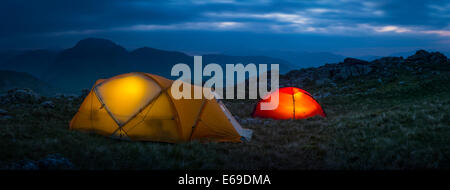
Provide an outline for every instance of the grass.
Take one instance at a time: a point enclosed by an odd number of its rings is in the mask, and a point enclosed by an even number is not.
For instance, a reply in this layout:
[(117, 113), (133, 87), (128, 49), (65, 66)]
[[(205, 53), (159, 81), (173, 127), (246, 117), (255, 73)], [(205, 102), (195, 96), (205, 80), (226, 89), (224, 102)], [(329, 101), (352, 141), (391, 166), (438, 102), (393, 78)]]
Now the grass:
[(328, 115), (327, 119), (318, 117), (302, 120), (290, 120), (280, 121), (268, 119), (252, 119), (250, 115), (256, 100), (237, 100), (224, 102), (230, 110), (239, 119), (244, 127), (254, 130), (253, 141), (242, 143), (207, 143), (191, 142), (179, 144), (173, 144), (150, 142), (132, 142), (116, 140), (97, 135), (68, 130), (68, 123), (76, 112), (81, 103), (81, 99), (70, 100), (66, 98), (44, 98), (40, 101), (51, 100), (56, 104), (56, 108), (44, 108), (37, 104), (16, 104), (0, 105), (0, 108), (8, 111), (13, 119), (0, 122), (0, 168), (7, 169), (10, 164), (23, 160), (38, 160), (48, 155), (57, 153), (69, 159), (77, 169), (308, 169), (352, 169), (361, 170), (384, 169), (450, 169), (450, 76), (448, 72), (435, 75), (409, 75), (401, 74), (391, 78), (382, 78), (382, 83), (375, 77), (370, 76), (338, 82), (336, 86), (329, 85), (321, 86), (308, 86), (303, 88), (312, 93), (330, 93), (329, 96), (318, 99)]

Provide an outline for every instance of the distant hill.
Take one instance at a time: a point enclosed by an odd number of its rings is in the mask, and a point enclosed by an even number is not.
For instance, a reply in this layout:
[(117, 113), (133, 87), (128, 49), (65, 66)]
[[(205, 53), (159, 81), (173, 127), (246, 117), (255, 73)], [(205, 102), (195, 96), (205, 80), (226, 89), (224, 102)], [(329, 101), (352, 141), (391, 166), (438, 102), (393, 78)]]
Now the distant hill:
[(317, 52), (295, 51), (290, 51), (277, 50), (273, 51), (251, 51), (235, 52), (233, 51), (225, 52), (234, 55), (267, 55), (271, 57), (285, 60), (289, 62), (291, 67), (295, 67), (296, 69), (303, 68), (314, 67), (318, 67), (324, 65), (328, 63), (336, 63), (344, 60), (344, 56), (332, 53), (326, 52)]
[[(129, 51), (114, 42), (104, 39), (92, 38), (88, 38), (79, 41), (74, 47), (63, 50), (59, 52), (54, 52), (46, 50), (37, 50), (25, 52), (8, 59), (0, 68), (11, 70), (26, 72), (31, 74), (57, 87), (73, 92), (78, 91), (84, 88), (89, 88), (94, 84), (97, 79), (111, 77), (115, 75), (130, 72), (144, 72), (161, 75), (170, 78), (175, 79), (170, 74), (172, 66), (178, 63), (184, 63), (193, 66), (193, 56), (180, 52), (163, 50), (147, 47), (139, 48), (133, 51)], [(216, 63), (220, 65), (241, 63), (245, 64), (252, 63), (261, 64), (265, 63), (280, 64), (280, 68), (281, 72), (287, 72), (291, 69), (288, 62), (286, 61), (265, 56), (231, 56), (216, 54), (205, 55), (203, 59), (204, 64), (212, 62)]]
[(97, 79), (110, 77), (117, 74), (130, 71), (129, 66), (130, 57), (126, 49), (110, 41), (102, 39), (97, 39), (89, 38), (78, 42), (74, 47), (64, 50), (58, 54), (55, 60), (44, 73), (43, 79), (54, 85), (62, 88), (71, 90), (89, 88), (94, 84)]
[(223, 65), (229, 63), (233, 63), (235, 64), (240, 63), (245, 65), (246, 64), (252, 63), (257, 64), (268, 64), (268, 69), (270, 69), (269, 63), (270, 64), (275, 64), (275, 63), (279, 64), (279, 68), (281, 73), (285, 73), (293, 69), (292, 68), (292, 67), (289, 62), (288, 62), (284, 60), (265, 56), (232, 56), (220, 54), (205, 54), (207, 55), (203, 55), (203, 64), (214, 63), (220, 64)]
[(368, 55), (366, 56), (359, 56), (355, 57), (355, 58), (367, 61), (372, 61), (383, 57), (381, 56)]
[(1, 51), (0, 52), (0, 66), (4, 64), (10, 59), (14, 57), (23, 53), (23, 51), (17, 50), (3, 50)]
[[(138, 48), (132, 51), (127, 50), (121, 46), (109, 40), (94, 38), (88, 38), (79, 41), (75, 46), (61, 51), (39, 50), (25, 51), (0, 52), (0, 60), (4, 62), (0, 65), (0, 69), (7, 70), (11, 70), (29, 73), (41, 81), (69, 92), (78, 92), (82, 89), (91, 87), (97, 79), (108, 78), (118, 74), (133, 72), (144, 72), (156, 74), (174, 79), (176, 78), (170, 76), (171, 67), (178, 63), (185, 63), (192, 67), (193, 63), (193, 56), (181, 52), (161, 50), (149, 47)], [(296, 80), (302, 78), (323, 79), (319, 83), (331, 77), (352, 75), (359, 72), (366, 72), (367, 64), (351, 58), (345, 58), (339, 55), (328, 53), (288, 52), (283, 51), (274, 51), (274, 52), (258, 55), (243, 55), (233, 56), (221, 54), (209, 54), (203, 55), (203, 64), (216, 63), (224, 67), (225, 64), (234, 64), (239, 63), (246, 64), (250, 63), (263, 64), (280, 64), (280, 71), (282, 74), (292, 71), (285, 76), (290, 76), (297, 75)], [(370, 69), (374, 68), (380, 60), (398, 61), (399, 58), (381, 58), (373, 57), (374, 60), (370, 60)], [(359, 67), (342, 67), (354, 62), (358, 62)], [(14, 87), (10, 84), (16, 84), (15, 82), (9, 82), (5, 87)], [(318, 72), (313, 72), (313, 67), (318, 67)], [(330, 64), (324, 66), (325, 63), (344, 63), (342, 64)], [(11, 79), (15, 79), (20, 80), (19, 76)], [(301, 69), (305, 69), (296, 71), (293, 69)], [(19, 80), (17, 84), (21, 83)]]
[(46, 50), (31, 50), (20, 53), (16, 53), (10, 54), (5, 59), (0, 67), (2, 69), (7, 70), (11, 70), (29, 73), (37, 77), (42, 77), (43, 74), (54, 61), (56, 57), (57, 53), (52, 51)]
[(33, 90), (34, 91), (44, 95), (50, 95), (54, 94), (57, 90), (49, 84), (29, 74), (24, 72), (20, 72), (4, 70), (0, 70), (0, 93), (4, 93), (9, 90), (13, 88), (28, 88)]
[(130, 52), (131, 60), (131, 69), (134, 71), (139, 71), (158, 74), (170, 78), (170, 74), (172, 65), (179, 63), (184, 63), (192, 66), (194, 60), (192, 56), (187, 55), (181, 52), (160, 50), (155, 48), (143, 47), (145, 48), (140, 48)]

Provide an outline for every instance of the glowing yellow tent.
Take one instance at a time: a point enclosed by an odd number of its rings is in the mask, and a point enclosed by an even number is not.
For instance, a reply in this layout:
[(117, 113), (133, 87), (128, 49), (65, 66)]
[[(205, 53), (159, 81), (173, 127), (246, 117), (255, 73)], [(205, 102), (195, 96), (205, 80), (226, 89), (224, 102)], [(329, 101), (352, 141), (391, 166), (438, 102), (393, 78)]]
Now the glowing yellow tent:
[[(116, 76), (105, 80), (101, 79), (97, 81), (91, 91), (87, 96), (74, 117), (70, 123), (70, 129), (84, 131), (95, 132), (102, 135), (132, 140), (171, 142), (181, 142), (193, 140), (225, 142), (240, 142), (243, 140), (250, 140), (252, 132), (251, 130), (242, 128), (232, 115), (221, 102), (215, 99), (177, 99), (173, 98), (170, 88), (173, 81), (159, 76), (145, 73), (129, 73)], [(191, 86), (194, 88), (202, 88), (197, 86)]]

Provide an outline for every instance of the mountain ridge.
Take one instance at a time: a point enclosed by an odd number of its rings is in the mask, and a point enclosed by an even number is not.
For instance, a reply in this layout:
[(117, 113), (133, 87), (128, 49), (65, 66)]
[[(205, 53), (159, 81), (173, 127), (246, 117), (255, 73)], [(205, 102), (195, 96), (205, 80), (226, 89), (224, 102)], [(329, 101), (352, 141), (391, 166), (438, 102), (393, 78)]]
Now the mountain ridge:
[(430, 52), (423, 50), (418, 50), (416, 53), (406, 58), (400, 57), (384, 57), (376, 59), (372, 61), (367, 61), (354, 58), (347, 58), (342, 62), (332, 64), (328, 64), (318, 67), (304, 68), (297, 70), (293, 70), (285, 74), (280, 76), (280, 86), (298, 86), (300, 87), (312, 85), (321, 85), (334, 84), (339, 81), (345, 80), (350, 78), (370, 76), (371, 75), (380, 78), (394, 78), (402, 73), (417, 75), (442, 72), (450, 72), (450, 60), (443, 54), (439, 52)]
[[(193, 66), (193, 57), (182, 52), (174, 51), (170, 51), (147, 47), (138, 48), (130, 51), (110, 40), (98, 38), (88, 38), (78, 41), (73, 47), (68, 48), (56, 53), (49, 61), (41, 63), (42, 68), (36, 69), (20, 69), (27, 68), (31, 65), (36, 65), (35, 60), (26, 53), (14, 57), (23, 61), (14, 62), (8, 65), (2, 64), (0, 69), (7, 68), (10, 70), (24, 71), (39, 77), (43, 80), (55, 86), (68, 90), (72, 92), (91, 87), (97, 79), (104, 78), (108, 78), (119, 74), (131, 72), (146, 72), (174, 79), (170, 75), (171, 67), (176, 64), (183, 63)], [(289, 62), (279, 59), (263, 56), (231, 56), (219, 54), (209, 54), (204, 56), (203, 63), (207, 63), (214, 62), (224, 67), (225, 64), (230, 64), (241, 63), (245, 64), (252, 63), (260, 64), (265, 63), (280, 64), (281, 72), (286, 72), (290, 70)]]
[[(170, 67), (178, 63), (184, 63), (193, 67), (193, 56), (177, 51), (170, 51), (147, 47), (138, 48), (130, 51), (109, 40), (96, 38), (88, 38), (81, 40), (72, 47), (56, 52), (45, 50), (38, 50), (28, 51), (12, 58), (8, 64), (3, 64), (0, 69), (4, 69), (29, 73), (45, 82), (56, 87), (78, 93), (81, 89), (90, 88), (97, 79), (108, 78), (118, 74), (133, 72), (146, 72), (160, 75), (170, 78)], [(203, 54), (203, 64), (216, 63), (222, 66), (229, 63), (235, 64), (239, 63), (246, 64), (251, 63), (264, 64), (279, 63), (281, 72), (291, 70), (280, 76), (281, 85), (302, 86), (313, 83), (320, 84), (329, 83), (337, 80), (352, 77), (364, 76), (375, 72), (381, 75), (386, 75), (391, 69), (399, 67), (410, 69), (417, 69), (423, 66), (436, 66), (435, 62), (439, 62), (440, 66), (448, 60), (444, 54), (437, 52), (428, 52), (424, 50), (420, 50), (406, 58), (393, 56), (383, 57), (370, 61), (347, 57), (337, 63), (330, 63), (317, 67), (294, 69), (290, 66), (288, 61), (270, 56), (233, 56), (221, 54)], [(418, 67), (418, 62), (423, 64)]]

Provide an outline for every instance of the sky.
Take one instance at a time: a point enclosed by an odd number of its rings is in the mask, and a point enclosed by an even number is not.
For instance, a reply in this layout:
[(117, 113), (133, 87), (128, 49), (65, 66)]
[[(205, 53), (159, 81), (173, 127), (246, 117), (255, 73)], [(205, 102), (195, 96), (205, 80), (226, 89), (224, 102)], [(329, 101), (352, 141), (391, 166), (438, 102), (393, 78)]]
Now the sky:
[(0, 5), (0, 49), (69, 48), (82, 38), (93, 37), (109, 39), (131, 50), (143, 46), (187, 52), (192, 54), (201, 53), (268, 51), (274, 50), (285, 51), (330, 52), (348, 56), (378, 55), (380, 56), (421, 49), (450, 52), (450, 0), (425, 1), (421, 0), (299, 0), (250, 0), (246, 1), (230, 0), (156, 0), (152, 1), (132, 0), (125, 1), (111, 0), (78, 0), (74, 1), (54, 0), (25, 1), (21, 0), (1, 0)]

